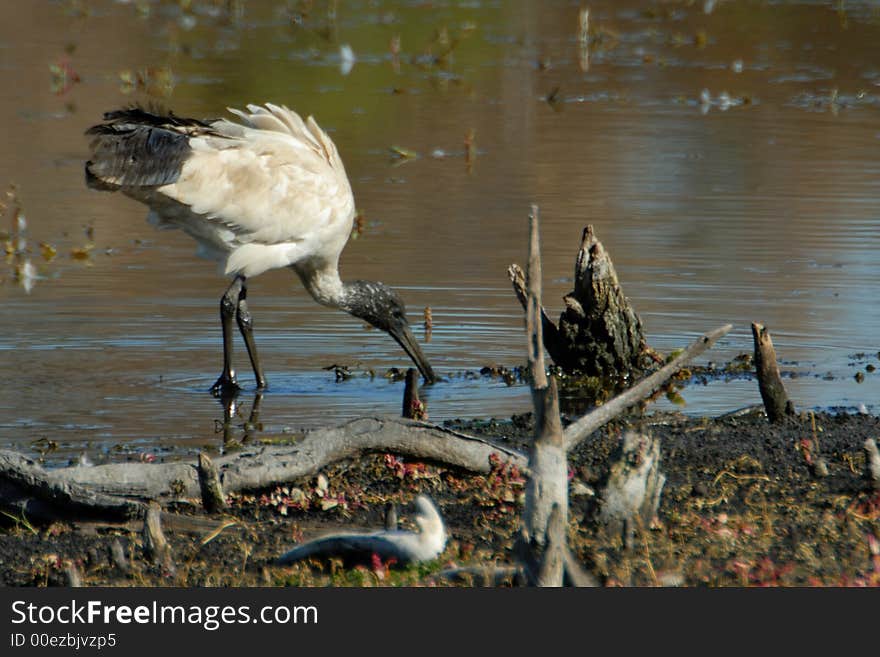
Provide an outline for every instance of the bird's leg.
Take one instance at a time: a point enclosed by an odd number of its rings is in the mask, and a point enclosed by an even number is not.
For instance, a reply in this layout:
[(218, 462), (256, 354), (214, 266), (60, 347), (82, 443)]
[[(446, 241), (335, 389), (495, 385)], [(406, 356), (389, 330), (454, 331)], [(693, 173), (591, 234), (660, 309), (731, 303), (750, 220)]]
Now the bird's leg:
[(238, 299), (236, 317), (239, 329), (244, 340), (254, 373), (258, 390), (262, 390), (266, 388), (267, 384), (259, 359), (253, 335), (253, 322), (252, 317), (248, 309), (246, 298), (247, 294), (247, 290), (242, 277), (242, 284), (240, 293)]
[(240, 389), (237, 383), (235, 374), (232, 364), (233, 340), (233, 323), (237, 312), (239, 297), (244, 285), (243, 277), (237, 276), (220, 299), (220, 312), (223, 340), (223, 370), (220, 376), (211, 388), (212, 393), (219, 397)]

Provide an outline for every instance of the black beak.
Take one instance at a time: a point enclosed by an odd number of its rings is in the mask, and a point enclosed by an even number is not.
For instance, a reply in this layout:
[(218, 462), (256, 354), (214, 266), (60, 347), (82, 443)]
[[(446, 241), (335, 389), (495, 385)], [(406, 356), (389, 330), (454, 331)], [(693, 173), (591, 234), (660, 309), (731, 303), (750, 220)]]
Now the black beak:
[(397, 341), (418, 368), (422, 375), (427, 385), (436, 382), (436, 377), (428, 361), (407, 324), (403, 322), (387, 331)]

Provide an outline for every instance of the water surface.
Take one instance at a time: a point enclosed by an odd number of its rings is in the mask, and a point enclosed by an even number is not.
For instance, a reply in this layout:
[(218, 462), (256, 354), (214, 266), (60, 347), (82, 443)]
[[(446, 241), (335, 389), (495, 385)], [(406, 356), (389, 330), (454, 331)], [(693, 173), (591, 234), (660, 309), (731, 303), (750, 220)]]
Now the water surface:
[[(145, 209), (129, 199), (87, 190), (83, 182), (84, 132), (106, 110), (131, 102), (161, 102), (181, 114), (218, 117), (226, 107), (269, 100), (313, 114), (335, 139), (347, 167), (365, 227), (342, 255), (342, 276), (381, 280), (401, 289), (420, 340), (422, 310), (432, 308), (433, 330), (424, 350), (446, 380), (425, 392), (431, 419), (508, 416), (531, 407), (526, 387), (460, 374), (494, 364), (514, 366), (525, 361), (521, 311), (506, 279), (506, 267), (525, 258), (528, 207), (533, 201), (541, 208), (546, 304), (556, 315), (567, 292), (582, 227), (591, 222), (613, 257), (624, 288), (642, 318), (652, 345), (663, 352), (686, 344), (706, 330), (730, 322), (735, 328), (707, 358), (720, 362), (751, 350), (750, 321), (761, 321), (771, 330), (793, 397), (801, 408), (877, 408), (879, 385), (867, 366), (878, 365), (880, 309), (876, 301), (880, 171), (880, 14), (873, 3), (765, 2), (590, 2), (591, 33), (585, 48), (578, 36), (578, 3), (482, 2), (345, 2), (328, 16), (329, 3), (316, 2), (304, 17), (297, 2), (193, 2), (186, 12), (176, 2), (97, 2), (0, 3), (0, 117), (4, 126), (0, 186), (14, 183), (26, 222), (24, 253), (4, 261), (0, 289), (0, 443), (27, 450), (55, 441), (60, 459), (86, 451), (94, 460), (152, 452), (179, 453), (218, 443), (222, 407), (206, 392), (221, 368), (218, 299), (227, 283), (180, 232), (156, 232), (144, 221)], [(371, 413), (398, 413), (403, 385), (381, 377), (388, 368), (409, 366), (394, 341), (339, 312), (316, 306), (288, 271), (274, 271), (251, 281), (249, 299), (270, 386), (259, 409), (263, 432), (281, 433)], [(760, 401), (754, 381), (738, 380), (685, 389), (686, 413), (713, 415)], [(245, 422), (255, 396), (241, 345), (237, 366), (244, 386), (235, 426)], [(29, 292), (14, 275), (27, 258), (35, 269)], [(356, 375), (342, 383), (324, 366), (348, 364)], [(391, 146), (418, 154), (405, 162), (391, 156)], [(468, 161), (464, 141), (473, 133), (476, 155)], [(41, 242), (58, 251), (50, 262), (42, 256)], [(350, 46), (354, 64), (341, 55), (343, 44)], [(400, 37), (396, 59), (389, 44)]]

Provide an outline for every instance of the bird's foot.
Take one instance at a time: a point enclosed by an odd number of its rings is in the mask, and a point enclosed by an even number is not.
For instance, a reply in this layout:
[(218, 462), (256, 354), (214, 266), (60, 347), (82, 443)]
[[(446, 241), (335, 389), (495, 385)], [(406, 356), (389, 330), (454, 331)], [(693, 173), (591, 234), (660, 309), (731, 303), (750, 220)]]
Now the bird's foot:
[(211, 388), (211, 392), (214, 396), (219, 398), (235, 396), (240, 392), (241, 388), (238, 384), (234, 373), (229, 373), (223, 372)]

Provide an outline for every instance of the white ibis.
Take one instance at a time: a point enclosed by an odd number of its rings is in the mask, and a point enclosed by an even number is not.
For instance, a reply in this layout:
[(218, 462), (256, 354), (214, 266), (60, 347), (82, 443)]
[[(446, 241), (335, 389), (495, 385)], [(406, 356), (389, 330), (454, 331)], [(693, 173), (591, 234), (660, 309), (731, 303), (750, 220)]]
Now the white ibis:
[(392, 335), (417, 366), (428, 383), (434, 381), (434, 372), (411, 332), (400, 295), (382, 283), (362, 280), (342, 282), (337, 263), (351, 232), (355, 210), (353, 195), (342, 161), (331, 139), (310, 116), (305, 122), (290, 108), (267, 104), (263, 106), (248, 105), (247, 112), (229, 109), (242, 123), (221, 119), (204, 121), (132, 108), (105, 113), (104, 122), (89, 129), (91, 157), (85, 166), (87, 184), (96, 190), (119, 191), (151, 207), (148, 220), (159, 227), (181, 228), (198, 242), (200, 254), (218, 261), (224, 274), (234, 277), (220, 302), (224, 358), (223, 371), (211, 389), (216, 394), (229, 394), (239, 389), (232, 363), (233, 321), (239, 325), (259, 389), (267, 387), (253, 337), (253, 321), (247, 306), (247, 279), (274, 268), (289, 267), (298, 274), (305, 288), (318, 303), (343, 310)]

